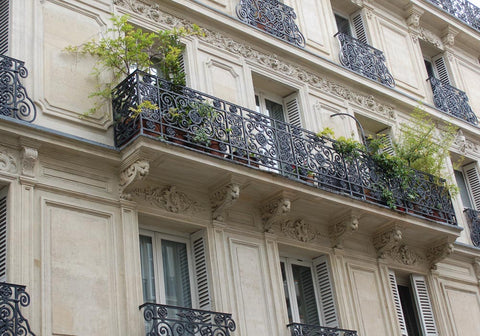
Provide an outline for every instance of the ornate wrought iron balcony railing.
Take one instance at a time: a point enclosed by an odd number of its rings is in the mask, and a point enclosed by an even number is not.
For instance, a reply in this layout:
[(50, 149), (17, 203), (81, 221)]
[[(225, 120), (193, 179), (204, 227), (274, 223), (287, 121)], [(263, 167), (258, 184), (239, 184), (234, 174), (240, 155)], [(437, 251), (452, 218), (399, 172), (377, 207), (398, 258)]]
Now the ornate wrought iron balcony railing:
[(27, 307), (30, 303), (30, 298), (28, 294), (25, 290), (25, 286), (18, 285), (0, 282), (0, 335), (23, 336), (36, 336), (31, 330), (27, 319), (23, 315), (21, 311), (22, 307)]
[[(113, 101), (115, 141), (116, 146), (121, 147), (132, 141), (138, 135), (146, 135), (165, 142), (175, 143), (190, 149), (199, 151), (254, 168), (277, 173), (315, 187), (380, 205), (387, 206), (385, 190), (392, 192), (396, 210), (455, 225), (456, 219), (449, 193), (439, 181), (432, 176), (419, 172), (409, 182), (408, 188), (402, 187), (402, 182), (392, 178), (365, 153), (359, 151), (353, 156), (348, 156), (338, 152), (335, 140), (317, 136), (315, 133), (309, 131), (186, 87), (176, 86), (171, 83), (136, 70), (114, 89)], [(156, 104), (156, 110), (144, 109), (141, 114), (135, 115), (131, 110), (146, 101)]]
[(465, 92), (458, 89), (448, 84), (442, 82), (438, 79), (434, 77), (431, 77), (427, 79), (431, 84), (435, 106), (444, 112), (468, 122), (474, 125), (478, 125), (478, 120), (475, 114), (469, 105), (468, 98)]
[(295, 23), (296, 15), (293, 8), (286, 5), (277, 0), (240, 0), (239, 4), (236, 7), (236, 12), (239, 19), (244, 22), (250, 25), (261, 29), (281, 39), (300, 47), (305, 47), (305, 38)]
[(364, 43), (346, 34), (338, 32), (334, 36), (338, 38), (341, 47), (340, 52), (340, 60), (341, 64), (351, 70), (371, 79), (393, 88), (395, 85), (394, 79), (385, 64), (386, 59), (383, 52)]
[(470, 209), (465, 209), (464, 212), (466, 213), (467, 217), (469, 219), (470, 237), (471, 235), (472, 244), (477, 247), (480, 247), (480, 212), (476, 210)]
[(451, 15), (462, 21), (478, 31), (480, 31), (480, 8), (479, 8), (470, 2), (466, 0), (426, 0), (447, 12)]
[(139, 307), (143, 312), (148, 336), (230, 336), (231, 332), (235, 331), (236, 326), (231, 314), (173, 306), (150, 303), (145, 303)]
[(290, 330), (292, 336), (358, 336), (357, 331), (334, 328), (323, 327), (316, 325), (311, 325), (296, 323), (292, 323), (287, 326)]
[(33, 122), (36, 117), (36, 108), (32, 101), (28, 96), (25, 88), (21, 83), (21, 78), (25, 78), (28, 76), (28, 72), (24, 65), (24, 62), (4, 55), (0, 55), (0, 115), (2, 115), (29, 122)]

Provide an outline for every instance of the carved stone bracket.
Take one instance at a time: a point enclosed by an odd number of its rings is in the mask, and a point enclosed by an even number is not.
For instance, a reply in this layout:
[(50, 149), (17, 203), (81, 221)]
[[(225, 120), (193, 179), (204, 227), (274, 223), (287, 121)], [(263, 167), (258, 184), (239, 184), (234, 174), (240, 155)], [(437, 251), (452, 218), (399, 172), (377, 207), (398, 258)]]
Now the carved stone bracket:
[(420, 19), (423, 14), (424, 14), (424, 10), (417, 6), (412, 4), (409, 4), (405, 9), (407, 14), (406, 21), (407, 25), (411, 28), (415, 29), (419, 28), (420, 24)]
[(260, 210), (265, 232), (273, 233), (272, 227), (276, 223), (286, 215), (290, 212), (291, 207), (291, 203), (290, 199), (282, 196), (279, 197), (265, 203)]
[(120, 193), (122, 199), (131, 200), (130, 190), (133, 190), (135, 183), (144, 179), (145, 179), (149, 172), (150, 166), (149, 162), (145, 160), (137, 160), (124, 170), (120, 174)]
[(346, 236), (351, 234), (354, 232), (358, 231), (359, 223), (359, 215), (352, 213), (342, 219), (335, 224), (329, 227), (329, 235), (332, 245), (332, 247), (342, 249), (343, 247), (344, 240)]
[(427, 260), (428, 260), (430, 264), (432, 269), (437, 269), (437, 264), (448, 256), (453, 253), (454, 247), (453, 243), (447, 242), (442, 242), (440, 243), (430, 247), (427, 251)]
[(30, 177), (34, 177), (35, 175), (35, 170), (36, 164), (38, 161), (38, 151), (36, 148), (26, 147), (22, 147), (21, 157), (22, 171), (22, 175)]
[(475, 258), (473, 265), (475, 274), (480, 285), (480, 258)]
[(0, 171), (2, 171), (10, 173), (17, 173), (18, 169), (17, 166), (17, 162), (16, 158), (9, 150), (4, 147), (0, 147)]
[(443, 31), (442, 40), (442, 41), (446, 48), (452, 48), (455, 42), (455, 37), (458, 35), (459, 31), (455, 29), (450, 26), (449, 26)]
[(232, 206), (233, 203), (239, 198), (240, 192), (240, 185), (237, 183), (229, 183), (217, 189), (217, 190), (212, 193), (210, 198), (212, 207), (212, 219), (219, 221), (224, 221), (224, 214), (226, 209)]
[(402, 232), (397, 226), (393, 226), (385, 231), (381, 231), (376, 234), (373, 239), (373, 244), (376, 250), (377, 250), (377, 254), (378, 258), (385, 258), (387, 254), (388, 254), (395, 248), (400, 246), (402, 239)]
[(281, 228), (282, 231), (285, 235), (302, 242), (309, 242), (317, 238), (319, 234), (317, 232), (313, 227), (313, 226), (305, 222), (304, 219), (298, 219), (296, 220), (287, 220), (282, 223)]
[(164, 209), (167, 211), (174, 213), (193, 213), (198, 212), (202, 209), (195, 201), (188, 197), (185, 193), (178, 191), (176, 186), (167, 186), (162, 188), (158, 187), (153, 188), (149, 187), (145, 188), (138, 188), (132, 191), (132, 195), (135, 197), (139, 197), (149, 202), (153, 205)]

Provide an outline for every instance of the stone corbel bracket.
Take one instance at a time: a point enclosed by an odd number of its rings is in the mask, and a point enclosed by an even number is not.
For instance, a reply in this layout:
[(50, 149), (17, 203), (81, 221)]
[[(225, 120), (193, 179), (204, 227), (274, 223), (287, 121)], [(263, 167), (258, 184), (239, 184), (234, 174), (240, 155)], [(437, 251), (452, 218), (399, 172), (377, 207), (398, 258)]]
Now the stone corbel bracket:
[(398, 226), (394, 225), (384, 230), (378, 232), (374, 235), (373, 240), (373, 244), (377, 252), (377, 257), (383, 259), (389, 254), (391, 255), (392, 251), (393, 251), (401, 246), (402, 238), (402, 232)]
[(446, 48), (447, 49), (453, 47), (455, 42), (455, 37), (458, 35), (459, 31), (450, 26), (448, 26), (443, 32), (442, 36), (441, 37), (443, 43)]
[(35, 168), (38, 161), (38, 150), (35, 148), (23, 146), (22, 148), (21, 155), (21, 166), (22, 172), (21, 170), (22, 175), (30, 177), (35, 177)]
[(212, 219), (219, 221), (224, 221), (225, 217), (225, 211), (233, 205), (240, 195), (240, 184), (232, 182), (230, 182), (218, 188), (211, 193), (210, 198), (212, 209)]
[(480, 258), (475, 258), (473, 265), (475, 274), (480, 286)]
[(344, 240), (346, 236), (350, 235), (355, 232), (358, 231), (360, 215), (357, 213), (351, 212), (346, 216), (339, 219), (336, 224), (330, 226), (328, 231), (331, 242), (333, 248), (343, 249)]
[(147, 177), (149, 173), (150, 165), (148, 161), (142, 159), (136, 161), (129, 166), (120, 173), (120, 185), (119, 183), (120, 190), (120, 194), (122, 199), (131, 200), (132, 198), (130, 192), (134, 189), (136, 182), (143, 180)]
[(282, 223), (281, 228), (282, 232), (287, 236), (301, 242), (310, 242), (316, 239), (320, 234), (315, 230), (313, 226), (308, 223), (306, 223), (304, 219), (300, 218), (296, 220), (286, 220)]
[(286, 215), (290, 212), (291, 208), (291, 198), (287, 196), (282, 194), (282, 195), (275, 197), (264, 203), (264, 204), (260, 209), (264, 232), (273, 233), (272, 226), (277, 223)]
[(436, 270), (437, 268), (437, 264), (454, 252), (454, 247), (453, 243), (443, 241), (443, 242), (438, 243), (431, 246), (427, 251), (427, 259), (430, 264), (432, 270)]
[(410, 29), (412, 29), (417, 30), (420, 26), (420, 19), (423, 14), (424, 14), (424, 10), (415, 5), (411, 4), (410, 4), (405, 8), (406, 14), (406, 22)]

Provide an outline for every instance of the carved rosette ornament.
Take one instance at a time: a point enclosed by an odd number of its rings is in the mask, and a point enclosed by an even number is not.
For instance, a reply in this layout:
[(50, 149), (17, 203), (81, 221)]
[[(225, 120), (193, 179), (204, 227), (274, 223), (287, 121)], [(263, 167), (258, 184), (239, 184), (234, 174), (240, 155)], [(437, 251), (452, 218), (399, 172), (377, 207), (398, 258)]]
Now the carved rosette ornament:
[(22, 175), (33, 177), (35, 176), (35, 167), (38, 160), (38, 150), (34, 148), (28, 147), (23, 147), (22, 150)]
[(448, 256), (453, 253), (454, 247), (455, 246), (451, 243), (447, 242), (443, 242), (441, 243), (433, 246), (428, 249), (427, 254), (427, 260), (428, 260), (430, 264), (432, 269), (437, 269), (437, 264)]
[(288, 220), (281, 224), (281, 228), (282, 232), (287, 236), (296, 240), (303, 242), (309, 242), (317, 238), (318, 234), (314, 228), (309, 224), (305, 223), (304, 219), (298, 219), (294, 221), (292, 220)]
[(16, 173), (18, 169), (17, 168), (17, 162), (15, 156), (9, 152), (6, 148), (2, 147), (0, 147), (0, 171), (6, 172), (9, 173)]
[(132, 164), (120, 173), (120, 188), (121, 198), (124, 199), (131, 200), (131, 196), (129, 192), (132, 190), (136, 182), (143, 180), (148, 175), (150, 166), (148, 161), (144, 160), (137, 160)]
[(351, 234), (354, 232), (358, 231), (359, 223), (359, 216), (352, 214), (346, 218), (333, 225), (329, 227), (329, 235), (332, 245), (332, 247), (342, 249), (343, 247), (344, 240), (346, 236)]
[(401, 230), (397, 227), (393, 227), (386, 231), (380, 232), (375, 235), (373, 239), (373, 244), (376, 250), (377, 250), (377, 254), (378, 258), (385, 258), (387, 254), (390, 254), (394, 249), (399, 247), (401, 243), (402, 239), (402, 234)]
[(153, 188), (149, 187), (145, 188), (138, 188), (132, 191), (132, 195), (136, 198), (140, 198), (148, 202), (152, 205), (165, 209), (167, 211), (174, 213), (194, 213), (198, 212), (202, 209), (195, 201), (191, 199), (184, 193), (177, 190), (176, 186), (167, 186), (163, 188), (157, 187)]
[(260, 210), (265, 232), (271, 233), (273, 232), (272, 228), (274, 224), (275, 224), (287, 214), (290, 212), (291, 206), (291, 202), (289, 198), (280, 197), (266, 203)]
[(232, 206), (233, 203), (239, 198), (240, 192), (240, 185), (236, 183), (229, 183), (221, 187), (212, 193), (210, 200), (211, 200), (212, 210), (212, 217), (214, 220), (223, 221), (224, 219), (224, 214), (226, 209)]
[(391, 250), (390, 255), (394, 260), (400, 263), (407, 265), (414, 265), (418, 263), (419, 262), (424, 261), (424, 257), (423, 257), (415, 251), (406, 245), (405, 244), (401, 244), (400, 246), (395, 247)]
[[(353, 104), (370, 110), (380, 114), (391, 115), (393, 110), (391, 106), (385, 105), (378, 102), (373, 96), (355, 91), (341, 84), (335, 82), (325, 77), (321, 77), (317, 74), (309, 71), (295, 64), (280, 59), (277, 55), (261, 51), (237, 41), (227, 36), (213, 30), (202, 27), (206, 35), (197, 37), (202, 41), (214, 47), (222, 49), (245, 58), (250, 61), (292, 78), (297, 79), (324, 92), (346, 100)], [(179, 18), (167, 13), (163, 12), (158, 4), (153, 4), (137, 0), (114, 0), (114, 4), (136, 13), (167, 27), (191, 26), (191, 22), (187, 20)], [(362, 5), (368, 3), (365, 1), (361, 1)]]

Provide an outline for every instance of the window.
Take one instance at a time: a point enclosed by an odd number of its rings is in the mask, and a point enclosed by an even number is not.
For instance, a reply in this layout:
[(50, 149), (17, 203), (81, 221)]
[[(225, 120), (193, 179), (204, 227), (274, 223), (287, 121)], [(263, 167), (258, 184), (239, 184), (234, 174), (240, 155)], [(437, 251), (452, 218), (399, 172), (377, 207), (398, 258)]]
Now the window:
[(0, 54), (5, 56), (8, 52), (9, 29), (9, 0), (5, 1), (1, 1), (0, 4)]
[(290, 123), (301, 128), (301, 123), (297, 93), (289, 94), (283, 98), (280, 96), (275, 94), (256, 91), (255, 96), (256, 111), (266, 115), (277, 121)]
[(140, 246), (141, 268), (144, 301), (190, 308), (195, 307), (202, 309), (210, 309), (210, 301), (206, 260), (206, 247), (202, 231), (194, 234), (188, 238), (163, 234), (151, 231), (141, 230), (140, 235)]
[(0, 187), (0, 282), (6, 282), (6, 273), (7, 251), (7, 191), (8, 191), (7, 187)]
[[(392, 141), (393, 133), (391, 127), (383, 123), (368, 117), (362, 115), (356, 112), (355, 116), (362, 126), (364, 132), (367, 139), (367, 144), (369, 138), (379, 139), (383, 147), (382, 151), (394, 156), (394, 149)], [(357, 124), (358, 133), (361, 137), (361, 132)]]
[(460, 197), (464, 208), (472, 209), (476, 210), (480, 210), (480, 177), (476, 161), (463, 166), (458, 169), (454, 170), (454, 174), (457, 185), (460, 191)]
[(360, 12), (357, 12), (349, 17), (344, 16), (336, 13), (334, 14), (338, 32), (345, 34), (352, 37), (356, 38), (360, 41), (365, 44), (369, 44), (364, 23), (363, 18)]
[(321, 325), (325, 327), (338, 327), (338, 321), (335, 306), (333, 290), (326, 256), (322, 256), (311, 261), (304, 261), (292, 258), (281, 258), (280, 264), (285, 294), (287, 311), (290, 323), (299, 323), (317, 325)]
[(443, 83), (450, 84), (450, 80), (445, 61), (443, 55), (438, 55), (432, 58), (424, 56), (424, 62), (427, 73), (429, 78), (434, 77), (438, 79)]
[(394, 271), (390, 270), (389, 275), (390, 284), (397, 316), (402, 336), (434, 336), (438, 335), (429, 296), (425, 276), (413, 274), (403, 277), (397, 277)]

